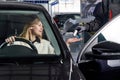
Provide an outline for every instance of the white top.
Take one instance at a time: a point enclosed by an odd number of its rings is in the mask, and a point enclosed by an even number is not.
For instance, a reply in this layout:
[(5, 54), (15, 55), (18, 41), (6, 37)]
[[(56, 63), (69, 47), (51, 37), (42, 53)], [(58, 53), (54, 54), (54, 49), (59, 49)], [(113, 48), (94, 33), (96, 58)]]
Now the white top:
[[(38, 50), (38, 54), (55, 54), (54, 51), (54, 49), (50, 43), (50, 42), (44, 39), (41, 39), (39, 44), (39, 42), (35, 42), (33, 43), (37, 49)], [(14, 45), (18, 44), (16, 45), (22, 45), (26, 46), (30, 48), (30, 46), (26, 43), (18, 41), (16, 41), (12, 44)]]

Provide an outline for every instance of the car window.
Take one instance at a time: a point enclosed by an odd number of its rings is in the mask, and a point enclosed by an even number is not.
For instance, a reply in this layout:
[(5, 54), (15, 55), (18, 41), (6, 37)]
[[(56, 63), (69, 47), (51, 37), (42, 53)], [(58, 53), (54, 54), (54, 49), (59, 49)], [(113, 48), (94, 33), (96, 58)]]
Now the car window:
[(43, 25), (44, 29), (43, 38), (44, 38), (49, 41), (50, 41), (50, 42), (54, 49), (55, 55), (60, 55), (60, 51), (57, 41), (53, 32), (50, 25), (47, 20), (43, 12), (41, 11), (37, 11), (27, 10), (23, 11), (25, 10), (0, 10), (0, 44), (2, 44), (5, 40), (6, 38), (12, 35), (14, 35), (18, 36), (22, 31), (25, 24), (25, 23), (31, 15), (37, 15), (40, 19)]

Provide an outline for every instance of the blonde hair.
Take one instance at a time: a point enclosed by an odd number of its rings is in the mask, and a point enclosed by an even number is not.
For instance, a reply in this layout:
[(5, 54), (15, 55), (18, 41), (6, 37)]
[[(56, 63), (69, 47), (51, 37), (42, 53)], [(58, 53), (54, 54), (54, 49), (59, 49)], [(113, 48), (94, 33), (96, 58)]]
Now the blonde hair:
[[(25, 38), (23, 39), (31, 40), (29, 41), (33, 40), (33, 36), (31, 31), (30, 29), (34, 23), (35, 24), (36, 24), (41, 21), (40, 20), (39, 18), (35, 18), (34, 20), (30, 21), (26, 24), (25, 25), (21, 34), (20, 33), (20, 37)], [(42, 36), (39, 37), (42, 38)]]

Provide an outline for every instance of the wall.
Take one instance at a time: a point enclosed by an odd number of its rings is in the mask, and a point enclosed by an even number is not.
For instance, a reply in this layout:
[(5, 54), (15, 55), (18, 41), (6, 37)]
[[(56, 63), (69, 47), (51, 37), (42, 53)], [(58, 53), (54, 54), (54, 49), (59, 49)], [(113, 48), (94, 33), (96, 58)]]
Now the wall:
[(81, 2), (80, 0), (59, 0), (59, 3), (51, 6), (51, 11), (52, 9), (51, 14), (53, 15), (61, 13), (80, 13), (81, 11), (81, 4), (80, 6)]

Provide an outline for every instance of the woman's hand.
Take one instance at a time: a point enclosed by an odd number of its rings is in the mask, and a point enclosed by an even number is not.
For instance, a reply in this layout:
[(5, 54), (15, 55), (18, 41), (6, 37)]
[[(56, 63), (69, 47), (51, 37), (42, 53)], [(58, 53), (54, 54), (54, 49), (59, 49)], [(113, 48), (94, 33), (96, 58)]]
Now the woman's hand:
[(9, 43), (13, 43), (15, 41), (15, 37), (17, 36), (11, 36), (7, 38), (6, 37), (5, 42)]
[(67, 38), (66, 44), (69, 45), (72, 43), (77, 42), (83, 40), (83, 38), (69, 38), (68, 40)]

